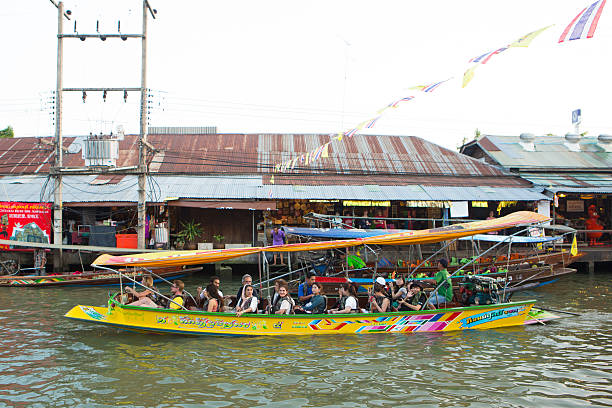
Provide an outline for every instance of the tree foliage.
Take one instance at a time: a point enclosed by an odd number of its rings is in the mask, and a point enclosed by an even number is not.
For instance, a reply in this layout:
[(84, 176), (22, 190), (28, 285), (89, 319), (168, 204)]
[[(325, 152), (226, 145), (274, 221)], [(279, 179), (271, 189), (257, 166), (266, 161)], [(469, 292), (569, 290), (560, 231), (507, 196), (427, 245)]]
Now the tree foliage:
[(7, 126), (5, 129), (1, 130), (0, 131), (0, 138), (13, 138), (14, 136), (14, 132), (12, 127), (11, 126)]

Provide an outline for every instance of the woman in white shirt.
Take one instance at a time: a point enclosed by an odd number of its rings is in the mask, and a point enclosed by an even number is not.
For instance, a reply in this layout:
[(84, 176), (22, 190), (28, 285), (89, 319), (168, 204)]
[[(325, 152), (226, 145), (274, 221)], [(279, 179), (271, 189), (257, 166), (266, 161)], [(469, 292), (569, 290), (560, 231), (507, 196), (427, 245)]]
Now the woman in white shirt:
[(295, 305), (295, 303), (288, 293), (288, 286), (286, 284), (279, 286), (278, 292), (279, 298), (276, 303), (273, 307), (272, 310), (274, 314), (291, 314)]
[(245, 285), (242, 298), (238, 302), (236, 309), (237, 313), (236, 314), (238, 318), (245, 313), (256, 313), (257, 311), (258, 300), (257, 297), (253, 296), (253, 285)]
[(342, 293), (340, 300), (340, 307), (337, 309), (329, 310), (328, 312), (333, 314), (352, 313), (359, 312), (358, 304), (357, 299), (357, 292), (355, 286), (352, 284), (346, 283), (342, 283), (340, 290)]

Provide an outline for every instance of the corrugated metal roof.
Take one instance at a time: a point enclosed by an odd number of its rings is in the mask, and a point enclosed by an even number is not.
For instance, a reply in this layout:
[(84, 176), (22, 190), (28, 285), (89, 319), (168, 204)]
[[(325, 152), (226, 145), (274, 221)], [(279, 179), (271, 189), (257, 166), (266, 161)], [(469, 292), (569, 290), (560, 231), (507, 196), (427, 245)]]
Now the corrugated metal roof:
[(607, 193), (612, 192), (612, 168), (610, 173), (560, 173), (556, 174), (528, 172), (521, 173), (521, 176), (535, 184), (541, 186), (547, 190), (553, 192), (574, 192)]
[[(164, 153), (158, 172), (167, 173), (251, 173), (268, 172), (275, 164), (298, 157), (331, 140), (329, 135), (313, 134), (217, 134), (211, 135), (151, 134), (147, 140)], [(322, 158), (308, 166), (298, 164), (295, 173), (326, 170), (330, 173), (342, 173), (349, 170), (370, 173), (395, 173), (462, 176), (502, 176), (502, 171), (472, 158), (447, 149), (413, 136), (386, 136), (358, 135), (331, 143), (328, 158)], [(43, 163), (48, 163), (52, 156), (52, 138), (19, 138), (0, 140), (0, 156), (3, 160), (2, 173), (21, 173), (48, 172), (48, 165), (38, 168)], [(118, 167), (136, 165), (138, 156), (136, 135), (126, 135), (119, 145)], [(69, 167), (85, 166), (80, 152), (64, 154), (64, 166)], [(65, 147), (79, 142), (83, 138), (65, 137), (64, 142)]]
[(508, 168), (540, 168), (575, 169), (612, 168), (612, 151), (607, 151), (596, 137), (584, 137), (579, 140), (579, 151), (571, 151), (564, 137), (554, 136), (534, 136), (535, 151), (528, 151), (521, 145), (519, 136), (497, 136), (487, 135), (477, 142), (482, 149), (486, 150), (489, 155), (502, 166)]

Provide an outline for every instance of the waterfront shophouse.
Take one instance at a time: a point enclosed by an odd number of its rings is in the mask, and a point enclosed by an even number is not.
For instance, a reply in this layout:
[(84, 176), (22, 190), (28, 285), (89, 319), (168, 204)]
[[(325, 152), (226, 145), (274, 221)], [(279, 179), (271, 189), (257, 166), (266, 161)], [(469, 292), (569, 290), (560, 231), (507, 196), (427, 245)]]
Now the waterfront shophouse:
[[(305, 134), (212, 134), (191, 128), (167, 128), (162, 132), (151, 131), (147, 139), (154, 149), (148, 153), (147, 203), (149, 247), (175, 248), (179, 234), (187, 223), (199, 223), (202, 233), (192, 244), (204, 249), (217, 244), (228, 246), (265, 245), (271, 227), (281, 225), (312, 226), (308, 213), (344, 216), (348, 224), (365, 215), (375, 227), (420, 229), (434, 226), (432, 219), (454, 218), (485, 219), (492, 210), (497, 217), (516, 210), (537, 208), (539, 202), (551, 199), (542, 194), (543, 188), (498, 167), (447, 149), (417, 137), (359, 135), (331, 143), (325, 155), (307, 164), (299, 158), (330, 141), (330, 135)], [(113, 162), (94, 162), (96, 175), (86, 168), (88, 158), (83, 150), (91, 137), (64, 137), (64, 163), (67, 173), (63, 178), (64, 216), (64, 243), (126, 247), (135, 243), (137, 200), (137, 135), (126, 135), (116, 140), (117, 152)], [(0, 139), (0, 150), (4, 163), (1, 169), (0, 192), (4, 201), (29, 202), (53, 202), (53, 183), (49, 176), (53, 138)], [(279, 172), (277, 165), (291, 160), (294, 165)], [(403, 220), (382, 220), (396, 217)]]
[(612, 136), (581, 136), (573, 134), (562, 136), (535, 136), (528, 133), (518, 136), (499, 136), (485, 135), (462, 146), (461, 151), (465, 154), (490, 164), (498, 166), (542, 188), (550, 199), (550, 208), (541, 210), (549, 212), (554, 224), (563, 224), (579, 230), (578, 239), (591, 247), (610, 245), (611, 240), (612, 218)]

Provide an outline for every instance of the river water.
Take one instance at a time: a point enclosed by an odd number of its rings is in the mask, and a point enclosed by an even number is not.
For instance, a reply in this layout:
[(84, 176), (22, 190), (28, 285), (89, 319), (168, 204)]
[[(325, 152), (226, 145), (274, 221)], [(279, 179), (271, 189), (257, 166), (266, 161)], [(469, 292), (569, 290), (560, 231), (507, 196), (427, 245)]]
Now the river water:
[[(571, 317), (549, 324), (493, 330), (440, 333), (315, 336), (272, 338), (187, 337), (130, 333), (69, 320), (62, 317), (74, 304), (105, 305), (108, 288), (37, 289), (33, 288), (0, 288), (0, 406), (32, 407), (63, 406), (222, 407), (286, 406), (333, 407), (387, 406), (498, 407), (563, 407), (612, 406), (612, 273), (598, 273), (594, 275), (578, 274), (533, 291), (517, 294), (513, 300), (536, 298), (542, 306), (581, 313), (581, 317)], [(231, 282), (221, 282), (226, 294), (233, 294), (239, 285), (237, 278)], [(208, 279), (203, 275), (185, 279), (189, 289)]]

